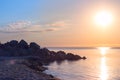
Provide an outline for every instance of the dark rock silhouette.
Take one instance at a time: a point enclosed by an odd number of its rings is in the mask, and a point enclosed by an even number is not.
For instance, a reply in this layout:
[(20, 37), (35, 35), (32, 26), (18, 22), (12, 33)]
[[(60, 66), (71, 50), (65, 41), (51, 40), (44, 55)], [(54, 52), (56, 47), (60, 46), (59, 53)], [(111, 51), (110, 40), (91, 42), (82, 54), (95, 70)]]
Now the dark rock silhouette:
[[(38, 60), (41, 61), (41, 63), (45, 63), (45, 62), (47, 63), (55, 61), (71, 60), (73, 60), (86, 59), (85, 55), (84, 57), (78, 56), (80, 55), (75, 55), (71, 53), (66, 53), (63, 51), (59, 51), (57, 52), (48, 50), (47, 48), (41, 48), (37, 43), (33, 42), (32, 41), (29, 45), (26, 41), (22, 40), (19, 42), (15, 40), (12, 40), (12, 41), (2, 44), (0, 42), (0, 56), (16, 57), (17, 55), (17, 57), (24, 56), (29, 56), (34, 57), (38, 59), (37, 61), (38, 63)], [(35, 59), (33, 59), (29, 58), (33, 61), (35, 61)]]
[(85, 59), (83, 60), (87, 59), (84, 55), (82, 59)]
[(40, 49), (40, 46), (34, 42), (31, 42), (30, 44), (30, 48), (37, 50)]
[(32, 69), (36, 71), (38, 71), (42, 72), (46, 70), (47, 68), (42, 66), (44, 65), (42, 64), (40, 59), (37, 57), (28, 57), (24, 62), (23, 60), (23, 64)]
[(73, 53), (68, 53), (66, 57), (67, 57), (68, 60), (75, 60), (82, 59), (80, 56), (72, 54)]
[(27, 42), (23, 40), (21, 40), (18, 44), (19, 49), (20, 48), (27, 49), (29, 47)]
[(15, 79), (8, 77), (4, 78), (0, 78), (0, 80), (15, 80)]
[(12, 47), (16, 47), (18, 45), (18, 41), (14, 40), (13, 40), (9, 42), (9, 45)]

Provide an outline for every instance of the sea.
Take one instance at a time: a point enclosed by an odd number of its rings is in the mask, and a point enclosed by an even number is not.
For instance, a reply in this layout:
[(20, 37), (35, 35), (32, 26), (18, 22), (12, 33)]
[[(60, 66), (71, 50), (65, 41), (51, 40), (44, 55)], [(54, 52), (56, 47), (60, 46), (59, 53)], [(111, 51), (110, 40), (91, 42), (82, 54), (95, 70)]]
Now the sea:
[(93, 48), (87, 47), (89, 48), (75, 47), (71, 48), (73, 47), (68, 48), (70, 47), (56, 47), (52, 48), (54, 47), (48, 49), (55, 51), (59, 51), (61, 50), (66, 52), (67, 53), (71, 53), (76, 54), (82, 56), (86, 56), (87, 58), (86, 60), (82, 60), (81, 58), (81, 60), (73, 61), (67, 61), (67, 60), (60, 62), (54, 62), (47, 66), (49, 69), (45, 71), (46, 73), (51, 74), (61, 79), (62, 80), (120, 80), (120, 48), (103, 47), (97, 47)]

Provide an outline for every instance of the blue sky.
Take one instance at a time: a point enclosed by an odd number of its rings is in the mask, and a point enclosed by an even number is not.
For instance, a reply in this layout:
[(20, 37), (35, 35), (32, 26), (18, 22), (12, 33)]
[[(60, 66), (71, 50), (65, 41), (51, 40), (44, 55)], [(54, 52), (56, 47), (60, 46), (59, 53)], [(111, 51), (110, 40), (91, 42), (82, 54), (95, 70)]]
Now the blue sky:
[[(32, 20), (36, 18), (37, 16), (36, 15), (38, 12), (38, 7), (39, 5), (42, 6), (43, 4), (44, 3), (40, 1), (42, 0), (0, 0), (0, 13), (1, 11), (0, 15), (1, 19), (0, 17), (0, 23), (4, 25), (4, 24), (8, 23), (13, 22), (24, 20)], [(39, 8), (42, 9), (40, 6)]]
[[(112, 32), (117, 32), (113, 34), (110, 33), (110, 29), (106, 30), (106, 35), (111, 36), (109, 35), (114, 36), (115, 40), (109, 40), (112, 38), (108, 36), (108, 40), (106, 39), (101, 40), (102, 37), (103, 39), (103, 36), (99, 37), (97, 37), (101, 35), (100, 30), (95, 27), (94, 23), (92, 23), (92, 19), (96, 13), (97, 12), (103, 9), (103, 10), (110, 11), (117, 17), (116, 20), (116, 24), (119, 23), (119, 18), (120, 8), (120, 0), (0, 0), (0, 32), (1, 42), (4, 42), (9, 41), (13, 39), (17, 40), (24, 39), (28, 41), (29, 42), (34, 41), (44, 46), (82, 46), (89, 45), (104, 44), (102, 43), (109, 44), (118, 44), (120, 41), (120, 37), (113, 35), (120, 34), (118, 30), (119, 25), (113, 25), (117, 27), (115, 28), (114, 28)], [(94, 32), (97, 31), (97, 33)]]
[[(36, 21), (38, 20), (45, 21), (43, 20), (47, 18), (45, 17), (49, 18), (53, 17), (51, 18), (60, 17), (56, 15), (53, 14), (59, 14), (57, 15), (64, 14), (64, 16), (66, 11), (66, 14), (71, 11), (71, 9), (73, 10), (75, 9), (72, 9), (72, 5), (73, 6), (75, 6), (74, 1), (70, 0), (69, 0), (69, 4), (68, 2), (68, 0), (59, 1), (57, 0), (47, 1), (49, 0), (18, 0), (20, 1), (16, 0), (0, 0), (0, 22), (1, 26), (3, 23), (3, 25), (7, 23), (12, 22), (24, 20), (36, 20)], [(71, 7), (69, 6), (70, 5), (71, 5)]]

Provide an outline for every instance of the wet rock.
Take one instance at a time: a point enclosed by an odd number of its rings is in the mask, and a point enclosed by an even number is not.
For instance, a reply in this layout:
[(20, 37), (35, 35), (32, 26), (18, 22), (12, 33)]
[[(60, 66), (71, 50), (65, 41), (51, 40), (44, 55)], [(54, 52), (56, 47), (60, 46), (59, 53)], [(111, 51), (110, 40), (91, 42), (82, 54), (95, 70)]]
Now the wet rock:
[(82, 58), (83, 59), (85, 59), (83, 60), (87, 59), (84, 55)]
[(63, 51), (59, 51), (57, 52), (55, 58), (56, 56), (56, 60), (65, 60), (66, 58), (66, 53)]
[(30, 57), (26, 59), (28, 60), (27, 61), (32, 64), (38, 66), (43, 66), (43, 65), (40, 60), (39, 57)]
[(30, 57), (26, 59), (23, 63), (23, 64), (36, 71), (38, 71), (42, 72), (46, 70), (48, 68), (44, 67), (43, 66), (43, 65), (39, 58), (35, 57)]
[(68, 60), (73, 60), (73, 56), (75, 56), (71, 53), (68, 53), (66, 57)]
[(52, 78), (54, 78), (54, 76), (50, 74), (49, 76)]
[(78, 55), (75, 55), (71, 53), (68, 53), (66, 56), (67, 59), (70, 60), (77, 60), (82, 58)]
[(40, 50), (39, 54), (40, 52), (40, 57), (45, 60), (49, 60), (51, 58), (50, 53), (50, 52), (47, 48), (44, 48), (40, 49)]

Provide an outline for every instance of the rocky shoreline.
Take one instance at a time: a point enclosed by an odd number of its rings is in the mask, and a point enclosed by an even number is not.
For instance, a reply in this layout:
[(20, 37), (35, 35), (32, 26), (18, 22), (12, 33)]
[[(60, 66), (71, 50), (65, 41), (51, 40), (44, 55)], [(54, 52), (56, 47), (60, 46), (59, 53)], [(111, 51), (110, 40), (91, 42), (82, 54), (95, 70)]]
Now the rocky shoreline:
[[(17, 68), (15, 65), (20, 66), (24, 68), (26, 68), (33, 71), (33, 72), (38, 73), (35, 75), (39, 74), (39, 76), (42, 76), (40, 77), (45, 79), (29, 79), (31, 78), (27, 79), (2, 79), (0, 76), (0, 80), (61, 80), (59, 79), (58, 79), (51, 75), (43, 73), (47, 68), (43, 66), (52, 62), (57, 61), (71, 60), (73, 61), (83, 59), (83, 60), (87, 58), (85, 56), (81, 57), (81, 56), (70, 53), (66, 53), (63, 51), (59, 51), (57, 52), (48, 50), (47, 48), (42, 48), (37, 44), (35, 42), (31, 42), (29, 45), (26, 41), (22, 40), (19, 42), (15, 40), (12, 40), (12, 41), (5, 43), (4, 44), (0, 43), (0, 57), (5, 57), (10, 58), (10, 57), (17, 58), (17, 65), (15, 60), (15, 62), (13, 60), (15, 59), (12, 59), (13, 62), (14, 63), (12, 66), (14, 65), (14, 67)], [(7, 71), (9, 71), (8, 74), (11, 73), (8, 69)], [(1, 63), (0, 65), (2, 65), (2, 61), (1, 59)], [(7, 61), (11, 61), (12, 60), (11, 59), (9, 60)], [(26, 74), (28, 73), (23, 73)], [(10, 64), (9, 66), (11, 66)], [(12, 72), (14, 72), (13, 70)], [(32, 75), (31, 73), (30, 75)], [(20, 67), (19, 68), (20, 70)]]
[[(37, 71), (26, 66), (27, 65), (21, 64), (25, 61), (27, 60), (24, 59), (20, 60), (14, 59), (10, 59), (8, 60), (4, 60), (0, 61), (0, 80), (61, 80), (59, 79), (54, 77), (54, 76), (44, 73), (40, 71)], [(43, 68), (45, 68), (41, 66), (41, 70)]]

